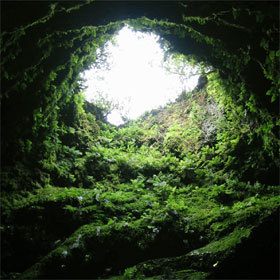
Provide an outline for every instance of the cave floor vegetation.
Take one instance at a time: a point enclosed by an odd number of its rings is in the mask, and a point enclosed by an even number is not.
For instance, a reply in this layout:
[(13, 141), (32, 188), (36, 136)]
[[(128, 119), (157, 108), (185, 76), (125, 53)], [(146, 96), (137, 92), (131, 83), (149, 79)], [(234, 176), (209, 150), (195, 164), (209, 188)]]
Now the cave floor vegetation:
[[(24, 10), (27, 14), (12, 22), (6, 15), (1, 38), (1, 69), (2, 73), (1, 120), (1, 279), (235, 279), (275, 279), (279, 277), (279, 131), (280, 122), (276, 104), (279, 99), (279, 27), (275, 22), (275, 2), (217, 2), (215, 7), (206, 1), (199, 4), (195, 2), (139, 2), (137, 11), (129, 2), (106, 3), (90, 1), (77, 3), (60, 1), (33, 7), (39, 12), (28, 16), (30, 4), (6, 3), (3, 7), (7, 12)], [(104, 46), (125, 24), (144, 32), (157, 32), (162, 38), (161, 44), (169, 47), (169, 55), (184, 55), (191, 64), (200, 66), (202, 70), (197, 87), (191, 92), (183, 91), (175, 101), (146, 113), (117, 127), (107, 122), (105, 108), (84, 100), (80, 73), (94, 64), (102, 63)]]

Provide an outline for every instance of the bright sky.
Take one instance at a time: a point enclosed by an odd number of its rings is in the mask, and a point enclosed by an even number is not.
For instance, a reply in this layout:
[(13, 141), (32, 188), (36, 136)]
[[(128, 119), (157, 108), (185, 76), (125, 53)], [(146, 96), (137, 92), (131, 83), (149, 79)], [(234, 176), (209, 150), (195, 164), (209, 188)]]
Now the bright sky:
[[(169, 73), (163, 67), (164, 52), (161, 48), (158, 42), (159, 37), (156, 35), (132, 31), (132, 29), (126, 26), (116, 35), (116, 43), (114, 46), (110, 41), (106, 47), (109, 54), (108, 60), (110, 66), (110, 70), (93, 68), (83, 73), (83, 77), (86, 81), (85, 84), (87, 88), (85, 92), (86, 99), (89, 101), (94, 100), (100, 93), (107, 98), (121, 104), (125, 109), (126, 116), (130, 119), (135, 119), (146, 111), (157, 108), (166, 104), (170, 101), (174, 101), (179, 94), (185, 89), (190, 91), (197, 85), (198, 75), (191, 77), (188, 81), (181, 82), (179, 75)], [(117, 125), (124, 123), (122, 119), (120, 111), (114, 110), (106, 119), (111, 123)]]

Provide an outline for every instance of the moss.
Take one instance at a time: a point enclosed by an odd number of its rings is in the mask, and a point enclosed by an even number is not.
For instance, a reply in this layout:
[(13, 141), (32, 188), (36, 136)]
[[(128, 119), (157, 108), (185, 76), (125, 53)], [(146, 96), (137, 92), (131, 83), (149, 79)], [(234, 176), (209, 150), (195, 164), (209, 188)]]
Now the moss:
[(174, 274), (174, 278), (177, 279), (188, 279), (192, 280), (199, 279), (207, 279), (207, 278), (209, 275), (210, 274), (206, 272), (202, 272), (193, 270), (181, 270), (183, 271), (179, 271), (175, 273)]
[[(240, 243), (244, 237), (245, 239), (249, 237), (252, 230), (251, 228), (235, 228), (233, 232), (226, 236), (216, 241), (214, 241), (202, 248), (192, 252), (190, 254), (204, 255), (205, 254), (216, 255), (222, 259), (223, 259), (222, 253), (223, 254), (229, 254), (232, 248), (236, 246)], [(211, 261), (216, 261), (215, 259)]]
[[(275, 50), (277, 27), (273, 3), (252, 5), (220, 2), (215, 5), (189, 3), (187, 8), (176, 3), (154, 3), (155, 10), (140, 2), (124, 9), (121, 3), (112, 3), (103, 14), (106, 4), (89, 2), (82, 5), (60, 3), (50, 6), (46, 16), (8, 32), (3, 31), (3, 62), (0, 67), (3, 74), (3, 140), (1, 144), (4, 162), (1, 180), (4, 186), (1, 196), (1, 235), (4, 241), (3, 258), (4, 275), (21, 278), (96, 278), (127, 279), (201, 279), (210, 277), (228, 261), (239, 257), (235, 249), (246, 243), (280, 205), (279, 187), (277, 182), (279, 142), (277, 135), (278, 118), (273, 103), (277, 98), (277, 60), (280, 52)], [(146, 114), (118, 128), (106, 123), (101, 108), (84, 101), (79, 73), (104, 59), (104, 46), (124, 24), (129, 24), (136, 29), (161, 35), (161, 43), (169, 48), (168, 57), (182, 58), (194, 65), (202, 65), (201, 71), (211, 68), (194, 91), (182, 94), (175, 102)], [(247, 34), (260, 34), (253, 38)], [(202, 11), (206, 15), (197, 17)]]
[(121, 276), (114, 278), (108, 278), (111, 279), (151, 279), (149, 280), (156, 279), (177, 279), (179, 280), (188, 279), (192, 280), (197, 279), (206, 279), (210, 274), (206, 272), (197, 271), (192, 269), (173, 271), (168, 272), (168, 274), (158, 275), (150, 277), (145, 277), (147, 276), (137, 274), (137, 270), (135, 266), (131, 268), (127, 269), (126, 270), (123, 276)]
[[(219, 268), (222, 263), (235, 253), (237, 247), (243, 242), (249, 239), (253, 230), (259, 226), (262, 222), (261, 220), (268, 216), (264, 214), (257, 223), (254, 224), (250, 227), (237, 227), (230, 233), (220, 238), (216, 237), (217, 239), (209, 243), (205, 246), (191, 251), (188, 254), (172, 258), (165, 258), (153, 260), (138, 264), (136, 266), (126, 269), (123, 277), (126, 279), (171, 279), (179, 277), (178, 280), (182, 276), (182, 279), (196, 279), (196, 277), (201, 277), (198, 279), (204, 279), (210, 275), (215, 270)], [(185, 271), (187, 277), (180, 275), (179, 271)], [(277, 205), (273, 206), (277, 208)]]

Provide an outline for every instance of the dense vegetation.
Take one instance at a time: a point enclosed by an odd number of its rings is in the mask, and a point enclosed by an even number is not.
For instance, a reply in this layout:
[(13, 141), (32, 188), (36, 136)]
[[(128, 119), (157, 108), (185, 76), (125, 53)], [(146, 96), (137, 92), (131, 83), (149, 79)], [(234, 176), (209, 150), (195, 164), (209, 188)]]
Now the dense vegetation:
[[(2, 116), (1, 147), (2, 157), (1, 180), (1, 244), (2, 278), (28, 278), (179, 279), (232, 278), (278, 278), (279, 227), (277, 223), (280, 200), (278, 176), (279, 164), (279, 120), (277, 104), (279, 100), (279, 33), (277, 21), (277, 2), (257, 2), (253, 4), (241, 2), (194, 3), (145, 2), (131, 5), (127, 2), (114, 4), (58, 2), (50, 4), (48, 14), (21, 18), (21, 22), (9, 23), (9, 18), (5, 19), (1, 40)], [(168, 45), (170, 55), (184, 55), (188, 61), (210, 71), (202, 74), (198, 86), (191, 92), (183, 92), (174, 103), (147, 113), (135, 121), (129, 121), (119, 128), (106, 123), (104, 108), (85, 101), (79, 73), (93, 64), (102, 63), (103, 57), (97, 52), (125, 23), (144, 32), (154, 31), (161, 36), (163, 45)], [(6, 3), (6, 12), (16, 7)], [(21, 13), (30, 9), (27, 4), (21, 8)], [(44, 11), (44, 5), (37, 10)]]

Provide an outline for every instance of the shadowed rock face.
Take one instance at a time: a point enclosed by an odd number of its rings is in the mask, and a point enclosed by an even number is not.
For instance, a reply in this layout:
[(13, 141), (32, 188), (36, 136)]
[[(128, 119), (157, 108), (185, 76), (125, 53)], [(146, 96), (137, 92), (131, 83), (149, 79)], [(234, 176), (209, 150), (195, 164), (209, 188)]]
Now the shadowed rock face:
[[(2, 2), (2, 8), (1, 117), (1, 149), (2, 154), (1, 183), (1, 277), (11, 279), (73, 279), (90, 278), (113, 279), (270, 279), (279, 277), (279, 184), (278, 180), (279, 122), (277, 101), (279, 58), (278, 2), (189, 2), (181, 4), (177, 2), (104, 2), (82, 3), (60, 1), (56, 4), (52, 2)], [(78, 74), (96, 61), (96, 49), (103, 46), (124, 24), (129, 24), (137, 30), (156, 32), (170, 42), (170, 51), (188, 55), (195, 64), (202, 62), (214, 70), (202, 77), (196, 89), (188, 93), (183, 92), (174, 103), (147, 113), (137, 120), (128, 122), (120, 128), (107, 124), (101, 109), (83, 100)]]
[(222, 266), (213, 273), (212, 278), (215, 279), (225, 279), (229, 278), (242, 279), (274, 279), (278, 277), (279, 273), (279, 241), (278, 243), (279, 235), (279, 209), (275, 213), (268, 218), (255, 230), (247, 241), (238, 245), (235, 253), (232, 257), (228, 258)]

